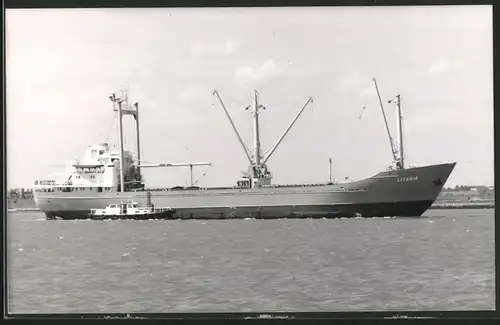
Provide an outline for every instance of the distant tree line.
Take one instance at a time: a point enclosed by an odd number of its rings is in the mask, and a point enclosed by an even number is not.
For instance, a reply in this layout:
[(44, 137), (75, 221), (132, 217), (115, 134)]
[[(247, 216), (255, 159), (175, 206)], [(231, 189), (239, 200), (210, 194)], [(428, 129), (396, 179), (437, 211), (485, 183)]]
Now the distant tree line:
[(461, 185), (457, 185), (454, 187), (446, 187), (442, 189), (445, 191), (458, 192), (467, 191), (471, 191), (472, 189), (476, 189), (479, 191), (484, 192), (489, 190), (490, 189), (486, 186), (473, 186)]

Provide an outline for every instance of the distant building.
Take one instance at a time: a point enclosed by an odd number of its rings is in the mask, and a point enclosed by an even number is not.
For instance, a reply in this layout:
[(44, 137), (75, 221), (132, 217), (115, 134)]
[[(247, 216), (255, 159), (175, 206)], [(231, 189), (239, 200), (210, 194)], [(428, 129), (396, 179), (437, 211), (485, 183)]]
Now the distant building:
[(33, 199), (33, 193), (32, 189), (16, 188), (15, 189), (11, 189), (9, 192), (9, 198), (13, 200), (22, 199)]
[(457, 202), (480, 201), (494, 201), (495, 197), (494, 186), (472, 185), (468, 186), (460, 185), (454, 186), (456, 187), (443, 188), (442, 192), (439, 195), (437, 200), (443, 202)]

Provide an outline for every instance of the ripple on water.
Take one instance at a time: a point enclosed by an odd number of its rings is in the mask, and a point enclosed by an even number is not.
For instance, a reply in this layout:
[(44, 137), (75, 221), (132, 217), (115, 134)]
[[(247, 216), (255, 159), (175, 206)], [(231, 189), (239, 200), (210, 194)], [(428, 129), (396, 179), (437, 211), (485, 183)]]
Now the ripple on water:
[(443, 215), (419, 219), (389, 218), (368, 219), (254, 220), (243, 224), (241, 220), (205, 221), (119, 221), (97, 222), (93, 220), (28, 222), (42, 219), (38, 213), (28, 213), (9, 219), (9, 312), (65, 313), (92, 312), (227, 312), (279, 310), (284, 311), (320, 311), (494, 309), (494, 234), (493, 211), (477, 211), (481, 217), (471, 218), (463, 211), (444, 211)]

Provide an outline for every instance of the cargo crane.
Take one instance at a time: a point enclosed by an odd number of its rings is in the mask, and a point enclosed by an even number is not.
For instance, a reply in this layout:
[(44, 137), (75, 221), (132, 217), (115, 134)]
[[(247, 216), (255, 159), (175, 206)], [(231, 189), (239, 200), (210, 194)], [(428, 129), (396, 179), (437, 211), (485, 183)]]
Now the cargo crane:
[[(147, 164), (143, 164), (141, 159), (140, 150), (139, 116), (138, 106), (139, 107), (138, 101), (134, 105), (135, 109), (131, 109), (128, 103), (128, 95), (126, 91), (122, 90), (121, 93), (121, 97), (117, 97), (115, 93), (108, 97), (113, 103), (113, 110), (118, 113), (119, 149), (120, 179), (120, 193), (125, 191), (124, 184), (125, 186), (124, 175), (124, 162), (123, 133), (122, 120), (124, 115), (131, 115), (134, 117), (136, 124), (136, 134), (137, 156), (137, 174), (139, 178), (142, 178), (140, 172), (140, 168), (165, 167), (190, 167), (190, 183), (193, 187), (193, 167), (200, 166), (211, 166), (211, 163), (207, 162), (189, 163), (169, 163)], [(140, 181), (141, 179), (135, 181)]]
[[(263, 155), (261, 152), (259, 125), (259, 119), (260, 109), (266, 109), (263, 105), (259, 104), (259, 94), (257, 90), (254, 91), (252, 110), (254, 131), (254, 150), (253, 155), (251, 152), (243, 141), (232, 120), (224, 104), (218, 91), (214, 90), (213, 95), (217, 97), (220, 102), (245, 153), (249, 162), (249, 171), (248, 175), (238, 182), (240, 187), (248, 187), (255, 188), (267, 185), (271, 185), (272, 174), (268, 169), (266, 164), (277, 148), (309, 103), (313, 101), (312, 97), (309, 97), (305, 103), (293, 119), (289, 125), (271, 149)], [(245, 108), (247, 110), (252, 106), (249, 106)]]
[(374, 82), (381, 109), (383, 115), (384, 121), (390, 144), (392, 156), (393, 156), (393, 163), (395, 163), (397, 169), (404, 169), (404, 159), (403, 142), (402, 121), (403, 117), (402, 116), (400, 102), (400, 97), (399, 92), (394, 99), (388, 101), (388, 103), (396, 103), (398, 108), (397, 115), (397, 124), (398, 132), (397, 134), (398, 138), (397, 145), (395, 144), (393, 139), (391, 135), (381, 97), (377, 83), (375, 78), (372, 78), (373, 82)]

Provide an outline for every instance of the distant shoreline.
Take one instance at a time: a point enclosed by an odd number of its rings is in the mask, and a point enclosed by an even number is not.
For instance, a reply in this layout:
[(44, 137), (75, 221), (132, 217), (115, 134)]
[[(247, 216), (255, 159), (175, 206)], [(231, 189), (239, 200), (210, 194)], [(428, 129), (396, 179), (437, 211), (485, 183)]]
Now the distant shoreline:
[(35, 211), (40, 211), (40, 209), (38, 208), (14, 208), (10, 209), (11, 208), (7, 209), (7, 212), (18, 212)]
[(429, 207), (429, 210), (435, 210), (456, 209), (495, 209), (495, 205), (494, 203), (490, 204), (479, 204), (469, 203), (465, 204), (457, 203), (448, 204), (444, 203), (436, 203), (438, 204), (434, 204)]
[(440, 205), (432, 206), (427, 210), (495, 210), (495, 206), (493, 205), (484, 206), (480, 205), (472, 205), (474, 204), (466, 205), (463, 204), (455, 206), (445, 205)]

